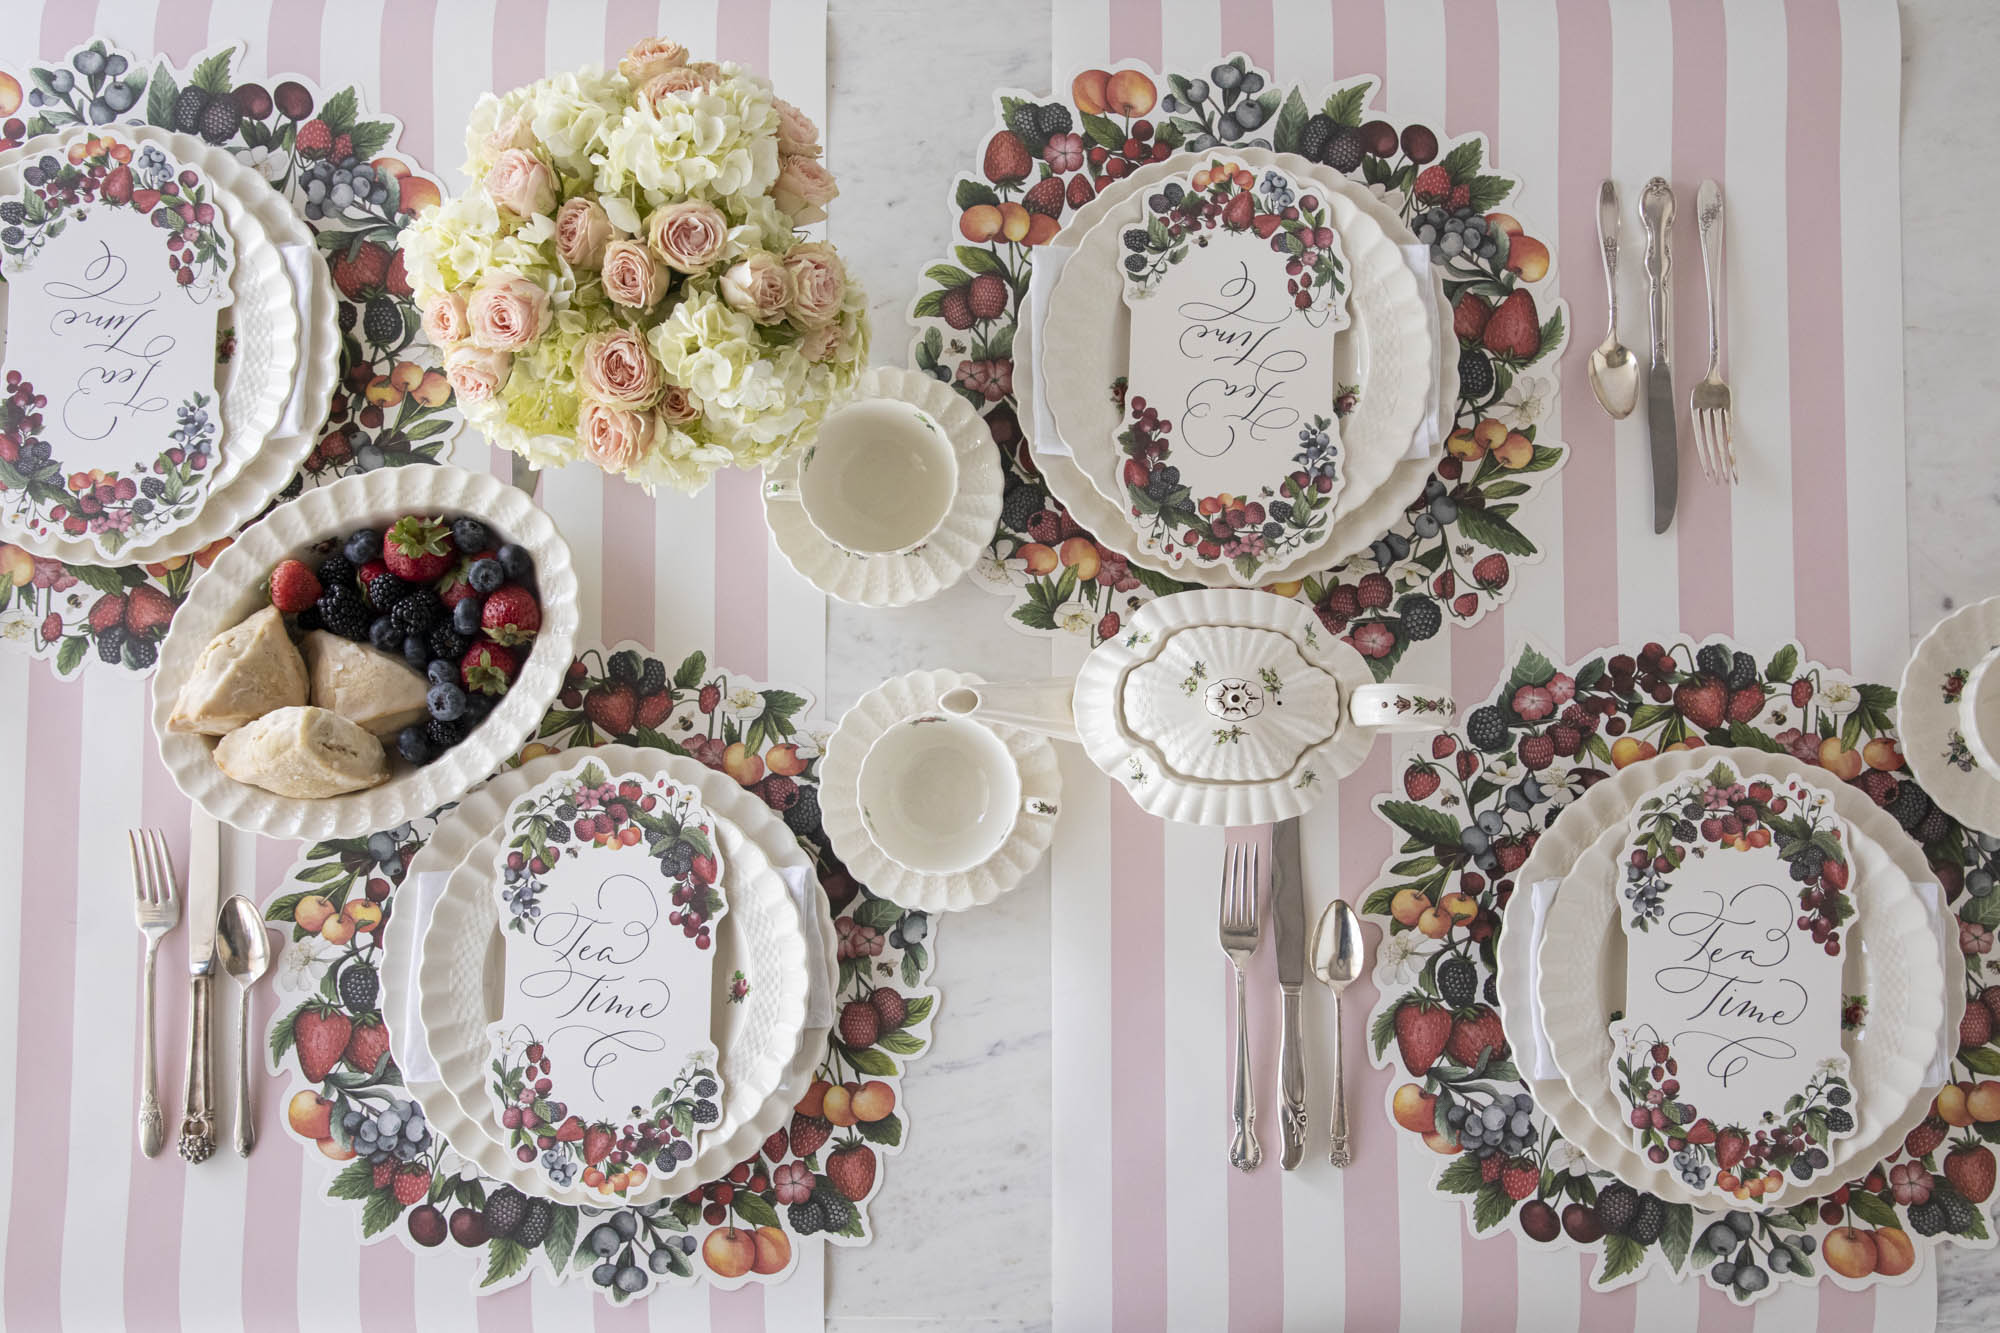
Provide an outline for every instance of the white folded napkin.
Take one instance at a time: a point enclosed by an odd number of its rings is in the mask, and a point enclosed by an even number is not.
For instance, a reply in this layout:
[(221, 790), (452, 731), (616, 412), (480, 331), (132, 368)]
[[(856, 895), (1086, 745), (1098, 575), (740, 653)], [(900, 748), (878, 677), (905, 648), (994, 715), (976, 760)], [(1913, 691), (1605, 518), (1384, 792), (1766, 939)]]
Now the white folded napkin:
[(314, 265), (321, 262), (313, 246), (289, 244), (278, 247), (281, 259), (288, 273), (300, 312), (299, 373), (295, 376), (292, 392), (271, 434), (274, 439), (295, 436), (310, 426), (308, 414), (313, 408), (305, 392), (308, 376), (304, 373), (308, 338), (307, 330), (311, 319), (310, 298)]
[[(1951, 1061), (1958, 1044), (1956, 1031), (1940, 1031), (1938, 1045), (1926, 1074), (1925, 1087), (1941, 1085), (1948, 1078)], [(1936, 920), (1949, 915), (1941, 885), (1934, 882), (1915, 882), (1913, 886), (1931, 919)], [(1955, 943), (1940, 932), (1938, 944), (1943, 973), (1948, 987), (1956, 983), (1958, 958)]]
[(385, 1013), (392, 1053), (406, 1083), (439, 1082), (442, 1076), (423, 1036), (417, 992), (418, 964), (423, 941), (436, 905), (450, 877), (450, 871), (434, 871), (417, 875), (398, 892), (391, 928), (391, 944), (382, 963), (395, 979), (389, 990), (399, 1000), (394, 1010)]
[(817, 924), (819, 886), (809, 866), (788, 866), (778, 868), (800, 910), (801, 918), (807, 929), (808, 959), (810, 966), (805, 1023), (809, 1027), (831, 1025), (833, 1017), (833, 959), (819, 959), (818, 952), (821, 943)]

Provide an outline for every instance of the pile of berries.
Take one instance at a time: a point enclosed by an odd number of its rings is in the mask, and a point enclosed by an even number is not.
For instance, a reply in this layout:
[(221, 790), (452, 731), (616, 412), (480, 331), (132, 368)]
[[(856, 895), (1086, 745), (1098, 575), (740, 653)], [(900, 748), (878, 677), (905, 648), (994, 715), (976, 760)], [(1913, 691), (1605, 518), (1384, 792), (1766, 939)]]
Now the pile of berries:
[(404, 728), (397, 736), (397, 751), (411, 764), (424, 765), (457, 744), (491, 711), (510, 686), (542, 623), (533, 560), (523, 546), (498, 541), (482, 521), (469, 517), (449, 519), (410, 514), (383, 528), (358, 528), (313, 567), (298, 559), (283, 561), (270, 575), (270, 601), (304, 632), (318, 628), (401, 657), (410, 668), (428, 678), (428, 721)]
[(341, 1124), (355, 1153), (374, 1163), (412, 1161), (426, 1153), (430, 1145), (430, 1133), (421, 1107), (413, 1100), (391, 1100), (387, 1107), (379, 1112), (352, 1103), (342, 1116)]
[(1483, 1106), (1467, 1103), (1454, 1104), (1446, 1111), (1446, 1120), (1455, 1134), (1459, 1146), (1483, 1159), (1495, 1155), (1510, 1158), (1533, 1148), (1536, 1142), (1532, 1097), (1525, 1092), (1509, 1096), (1502, 1096)]
[(1664, 876), (1674, 863), (1665, 855), (1650, 857), (1644, 849), (1635, 848), (1628, 859), (1624, 895), (1633, 908), (1634, 924), (1643, 928), (1647, 923), (1661, 919), (1664, 913), (1663, 894), (1665, 886)]

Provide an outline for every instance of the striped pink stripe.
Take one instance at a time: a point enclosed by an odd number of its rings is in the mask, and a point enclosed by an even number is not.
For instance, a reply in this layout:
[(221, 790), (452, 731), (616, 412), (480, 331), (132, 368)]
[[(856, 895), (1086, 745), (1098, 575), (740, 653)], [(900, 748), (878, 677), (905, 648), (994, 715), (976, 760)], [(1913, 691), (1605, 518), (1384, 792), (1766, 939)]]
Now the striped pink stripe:
[[(393, 23), (385, 25), (380, 44), (380, 88), (373, 93), (377, 110), (401, 122), (397, 151), (406, 159), (433, 170), (440, 159), (435, 153), (435, 116), (432, 82), (437, 0), (401, 0)], [(453, 142), (448, 156), (456, 156), (457, 143)]]
[(1378, 79), (1372, 105), (1379, 110), (1386, 104), (1387, 38), (1387, 7), (1391, 0), (1332, 0), (1334, 46), (1334, 75), (1336, 83), (1367, 74)]
[(206, 47), (211, 0), (160, 0), (156, 15), (153, 44), (157, 52), (168, 57), (177, 64), (182, 64)]
[(513, 1333), (534, 1327), (531, 1287), (533, 1278), (494, 1292), (481, 1294), (475, 1305), (478, 1326), (482, 1333)]
[[(268, 71), (305, 73), (317, 78), (320, 68), (322, 16), (326, 0), (288, 0), (282, 8), (274, 7), (264, 39), (268, 48)], [(429, 114), (414, 118), (428, 127), (431, 120)]]
[(1737, 1302), (1725, 1292), (1712, 1288), (1704, 1281), (1700, 1286), (1698, 1326), (1702, 1333), (1751, 1333), (1756, 1323), (1756, 1307)]
[[(63, 901), (77, 885), (78, 854), (75, 827), (65, 820), (50, 821), (50, 793), (76, 793), (82, 767), (75, 743), (81, 732), (84, 691), (81, 682), (59, 683), (45, 662), (31, 668), (24, 720), (28, 752), (38, 765), (34, 781), (25, 786), (24, 827), (40, 831), (25, 840), (21, 855), (23, 905), (40, 901), (54, 909), (39, 913), (36, 933), (20, 950), (15, 1007), (18, 1026), (12, 1119), (17, 1139), (12, 1175), (4, 1288), (0, 1302), (6, 1325), (17, 1328), (55, 1328), (60, 1320), (61, 1251), (67, 1205), (67, 1152), (36, 1148), (28, 1137), (34, 1126), (67, 1126), (70, 1117), (74, 1014), (73, 970), (76, 939), (76, 915)], [(69, 43), (59, 40), (44, 49), (66, 49)]]
[(1837, 387), (1844, 379), (1844, 354), (1840, 188), (1841, 49), (1838, 7), (1787, 4), (1788, 58), (1786, 149), (1787, 248), (1790, 327), (1790, 423), (1794, 448), (1793, 489), (1796, 631), (1809, 657), (1835, 665), (1850, 661), (1850, 613), (1846, 553), (1847, 532), (1845, 408)]
[(1224, 6), (1221, 18), (1221, 46), (1224, 53), (1243, 52), (1254, 63), (1265, 69), (1273, 69), (1277, 63), (1275, 28), (1275, 0), (1237, 0)]
[(1113, 62), (1137, 59), (1158, 70), (1162, 61), (1164, 24), (1162, 0), (1109, 0), (1110, 31), (1109, 58)]
[(1109, 1281), (1114, 1295), (1113, 1319), (1115, 1329), (1150, 1330), (1166, 1326), (1167, 1292), (1162, 1265), (1166, 1250), (1169, 1171), (1164, 1117), (1159, 1113), (1165, 1098), (1165, 969), (1164, 838), (1161, 823), (1140, 810), (1122, 787), (1112, 787), (1109, 800), (1110, 877), (1111, 1123), (1118, 1128), (1110, 1146), (1111, 1214), (1120, 1220), (1110, 1237)]

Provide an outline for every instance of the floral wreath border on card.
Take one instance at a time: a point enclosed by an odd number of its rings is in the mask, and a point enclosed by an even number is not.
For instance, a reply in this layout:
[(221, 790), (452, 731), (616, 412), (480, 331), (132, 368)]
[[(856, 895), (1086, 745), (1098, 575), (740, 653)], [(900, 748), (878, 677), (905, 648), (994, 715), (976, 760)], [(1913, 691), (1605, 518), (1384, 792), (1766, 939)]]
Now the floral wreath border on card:
[[(1897, 690), (1806, 661), (1796, 643), (1783, 646), (1764, 665), (1726, 640), (1678, 638), (1592, 654), (1563, 669), (1529, 643), (1491, 697), (1404, 769), (1401, 792), (1377, 796), (1373, 807), (1403, 838), (1368, 891), (1362, 912), (1384, 932), (1373, 973), (1382, 993), (1371, 1015), (1370, 1050), (1376, 1067), (1399, 1069), (1384, 1105), (1391, 1123), (1444, 1153), (1431, 1187), (1464, 1203), (1475, 1236), (1507, 1225), (1525, 1239), (1595, 1252), (1594, 1288), (1621, 1287), (1654, 1268), (1681, 1279), (1699, 1264), (1707, 1282), (1741, 1300), (1825, 1274), (1847, 1289), (1907, 1279), (1934, 1245), (1993, 1246), (1989, 1212), (2000, 1123), (2000, 965), (1992, 957), (2000, 900), (1991, 887), (2000, 857), (1935, 806), (1905, 768), (1894, 724)], [(1692, 743), (1756, 748), (1817, 765), (1866, 792), (1920, 843), (1958, 918), (1962, 971), (1950, 971), (1971, 997), (1950, 1078), (1928, 1117), (1888, 1159), (1829, 1192), (1779, 1208), (1708, 1218), (1619, 1184), (1561, 1138), (1533, 1102), (1499, 1019), (1493, 967), (1512, 880), (1540, 833), (1570, 800), (1623, 765)], [(1454, 1151), (1438, 1132), (1440, 1095), (1469, 1107), (1501, 1106), (1510, 1139), (1491, 1155)], [(1842, 1023), (1864, 1022), (1863, 1006), (1849, 996)], [(1984, 875), (1984, 895), (1966, 892), (1968, 873)]]
[[(867, 1210), (881, 1182), (881, 1157), (900, 1152), (905, 1128), (900, 1104), (903, 1063), (929, 1051), (939, 993), (929, 982), (934, 963), (931, 916), (901, 908), (859, 886), (831, 850), (819, 821), (818, 771), (828, 727), (800, 720), (813, 706), (808, 696), (714, 668), (699, 650), (672, 666), (638, 644), (583, 646), (570, 667), (562, 695), (514, 763), (570, 748), (617, 743), (670, 750), (734, 776), (775, 810), (811, 856), (840, 937), (835, 1022), (816, 1081), (789, 1122), (725, 1177), (653, 1205), (594, 1209), (534, 1202), (484, 1179), (425, 1126), (410, 1138), (410, 1110), (378, 1010), (380, 939), (407, 866), (436, 825), (437, 812), (396, 829), (311, 844), (264, 904), (266, 919), (290, 932), (276, 971), (281, 1003), (267, 1038), (268, 1069), (286, 1083), (288, 1133), (334, 1159), (324, 1177), (327, 1196), (361, 1205), (357, 1223), (364, 1244), (399, 1238), (414, 1251), (435, 1247), (464, 1228), (479, 1259), (469, 1271), (479, 1290), (494, 1290), (538, 1274), (559, 1282), (588, 1276), (613, 1303), (648, 1293), (655, 1283), (738, 1285), (788, 1278), (803, 1236), (856, 1246), (872, 1239)], [(357, 1132), (343, 1128), (347, 1110), (362, 1110), (375, 1142), (401, 1130), (382, 1167), (363, 1156), (342, 1160)], [(862, 1119), (843, 1085), (865, 1080), (871, 1118)], [(722, 1274), (740, 1259), (740, 1235), (756, 1246), (755, 1269)], [(831, 1092), (842, 1093), (840, 1112), (832, 1115)], [(738, 997), (755, 981), (737, 977)]]
[(1472, 625), (1511, 595), (1516, 563), (1541, 560), (1539, 545), (1515, 525), (1515, 514), (1567, 456), (1563, 444), (1535, 438), (1556, 391), (1556, 362), (1567, 337), (1566, 306), (1549, 292), (1550, 251), (1500, 208), (1518, 192), (1516, 180), (1487, 172), (1487, 141), (1481, 134), (1443, 143), (1427, 125), (1394, 126), (1370, 113), (1377, 78), (1351, 79), (1310, 100), (1304, 87), (1278, 84), (1239, 52), (1202, 75), (1155, 72), (1135, 61), (1080, 72), (1066, 97), (1039, 101), (1019, 89), (996, 93), (996, 125), (981, 146), (980, 170), (955, 177), (948, 214), (959, 237), (949, 254), (927, 263), (911, 308), (913, 365), (955, 388), (983, 413), (1006, 462), (1004, 511), (995, 538), (973, 572), (990, 590), (1017, 601), (1011, 616), (1028, 632), (1072, 632), (1101, 643), (1146, 600), (1192, 586), (1131, 563), (1078, 525), (1044, 489), (1028, 448), (1012, 385), (1014, 335), (1028, 286), (1030, 250), (1054, 237), (1065, 214), (1094, 198), (1100, 184), (1154, 159), (1157, 145), (1219, 151), (1255, 146), (1299, 153), (1378, 190), (1407, 221), (1432, 208), (1468, 210), (1496, 247), (1485, 259), (1448, 255), (1434, 242), (1433, 265), (1442, 265), (1461, 359), (1461, 388), (1445, 457), (1395, 525), (1367, 550), (1322, 573), (1273, 589), (1308, 600), (1331, 631), (1347, 637), (1384, 680), (1410, 643), (1433, 637), (1445, 624)]
[[(397, 150), (402, 127), (394, 118), (368, 114), (353, 84), (329, 92), (300, 74), (251, 79), (243, 68), (246, 43), (206, 51), (182, 66), (139, 55), (99, 37), (74, 48), (59, 61), (0, 70), (0, 152), (42, 134), (78, 127), (148, 124), (198, 135), (256, 171), (305, 213), (335, 286), (341, 335), (340, 376), (318, 442), (281, 498), (360, 470), (445, 461), (463, 422), (421, 329), (398, 245), (398, 234), (418, 209), (443, 197), (439, 180)], [(74, 566), (0, 542), (0, 640), (50, 662), (58, 677), (72, 677), (93, 661), (143, 672), (152, 669), (170, 618), (196, 578), (233, 539), (226, 537), (191, 555), (146, 565)], [(335, 185), (345, 186), (344, 204), (331, 206)], [(361, 179), (370, 185), (366, 203), (355, 197)], [(232, 339), (224, 332), (218, 351), (226, 360)]]

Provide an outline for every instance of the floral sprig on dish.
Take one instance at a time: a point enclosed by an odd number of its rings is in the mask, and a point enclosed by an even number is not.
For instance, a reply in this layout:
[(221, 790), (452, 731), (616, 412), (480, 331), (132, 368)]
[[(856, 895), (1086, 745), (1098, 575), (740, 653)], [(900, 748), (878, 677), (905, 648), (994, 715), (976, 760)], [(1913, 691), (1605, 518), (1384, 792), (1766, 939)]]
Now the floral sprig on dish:
[(1298, 310), (1325, 309), (1346, 294), (1345, 269), (1324, 201), (1279, 171), (1267, 170), (1261, 180), (1249, 169), (1218, 158), (1192, 172), (1186, 185), (1174, 180), (1146, 197), (1146, 224), (1121, 232), (1122, 266), (1131, 283), (1143, 292), (1155, 287), (1167, 270), (1184, 259), (1190, 246), (1207, 246), (1208, 233), (1218, 228), (1231, 232), (1253, 232), (1279, 254), (1287, 254), (1288, 294)]
[(23, 188), (18, 198), (0, 202), (0, 248), (23, 264), (29, 264), (50, 238), (60, 234), (71, 220), (86, 217), (93, 206), (129, 209), (144, 216), (166, 234), (167, 269), (178, 286), (212, 288), (226, 276), (234, 253), (216, 224), (217, 213), (206, 179), (191, 167), (176, 168), (157, 144), (132, 145), (112, 138), (92, 135), (72, 141), (63, 154), (45, 153), (20, 167)]

